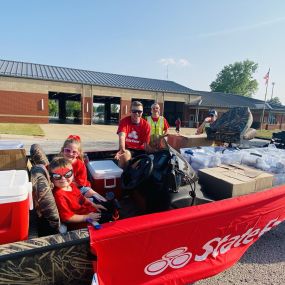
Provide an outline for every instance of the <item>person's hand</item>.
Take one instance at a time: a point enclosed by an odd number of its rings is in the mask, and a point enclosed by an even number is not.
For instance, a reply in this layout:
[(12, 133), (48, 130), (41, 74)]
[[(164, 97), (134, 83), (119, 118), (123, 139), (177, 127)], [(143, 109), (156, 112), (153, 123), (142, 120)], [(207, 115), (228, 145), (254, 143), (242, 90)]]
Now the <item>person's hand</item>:
[(87, 215), (86, 216), (85, 220), (90, 219), (90, 220), (98, 222), (99, 221), (101, 217), (101, 213), (96, 213), (92, 212)]
[(212, 120), (212, 118), (210, 117), (206, 117), (205, 120), (205, 122), (211, 122)]
[(107, 207), (106, 209), (103, 205), (99, 204), (97, 204), (93, 203), (94, 207), (96, 208), (98, 212), (101, 212), (101, 210), (107, 211)]
[(114, 158), (117, 160), (119, 160), (122, 155), (125, 154), (126, 150), (124, 149), (120, 149), (122, 150), (119, 150), (116, 154)]
[(200, 127), (196, 130), (195, 135), (199, 135), (203, 133), (202, 131), (204, 130)]
[(155, 148), (148, 144), (147, 145), (146, 143), (145, 148), (146, 153), (151, 153), (155, 152)]

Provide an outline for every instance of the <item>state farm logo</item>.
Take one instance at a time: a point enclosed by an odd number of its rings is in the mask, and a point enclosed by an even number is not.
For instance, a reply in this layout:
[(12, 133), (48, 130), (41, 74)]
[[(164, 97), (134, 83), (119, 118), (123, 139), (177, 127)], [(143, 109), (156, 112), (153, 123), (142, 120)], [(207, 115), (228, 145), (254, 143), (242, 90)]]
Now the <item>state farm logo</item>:
[(136, 131), (133, 131), (129, 133), (128, 136), (129, 138), (134, 139), (138, 139), (138, 136)]
[(162, 259), (153, 262), (149, 264), (144, 268), (144, 272), (148, 275), (157, 275), (164, 271), (168, 266), (175, 269), (183, 267), (189, 262), (192, 256), (192, 253), (188, 252), (187, 251), (188, 247), (180, 247), (178, 248), (173, 250), (169, 252), (162, 256)]
[(208, 241), (203, 245), (201, 249), (196, 249), (196, 253), (189, 252), (187, 247), (180, 247), (168, 252), (162, 256), (162, 258), (151, 263), (147, 265), (144, 269), (145, 274), (150, 275), (157, 275), (161, 273), (169, 267), (176, 269), (184, 267), (190, 260), (193, 255), (193, 262), (201, 262), (206, 260), (211, 257), (215, 259), (220, 255), (222, 255), (234, 248), (240, 247), (242, 245), (248, 245), (256, 240), (265, 233), (272, 229), (274, 227), (281, 223), (281, 220), (278, 220), (279, 217), (269, 221), (263, 228), (249, 228), (246, 232), (235, 235), (228, 234), (228, 235), (219, 237), (215, 237)]

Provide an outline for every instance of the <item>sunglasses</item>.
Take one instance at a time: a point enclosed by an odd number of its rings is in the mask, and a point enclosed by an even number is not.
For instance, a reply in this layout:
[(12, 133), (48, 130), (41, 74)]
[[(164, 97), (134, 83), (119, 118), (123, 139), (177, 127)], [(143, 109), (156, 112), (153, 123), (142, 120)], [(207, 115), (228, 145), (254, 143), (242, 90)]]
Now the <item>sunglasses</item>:
[(76, 156), (80, 155), (79, 154), (79, 152), (74, 150), (72, 150), (68, 148), (64, 148), (64, 153), (66, 154), (70, 154)]
[(144, 112), (141, 110), (131, 110), (131, 111), (134, 115), (135, 113), (142, 114)]
[(50, 174), (52, 179), (57, 180), (61, 180), (62, 178), (63, 177), (67, 179), (72, 177), (73, 173), (73, 170), (69, 170), (69, 171), (62, 175), (58, 173), (52, 173)]

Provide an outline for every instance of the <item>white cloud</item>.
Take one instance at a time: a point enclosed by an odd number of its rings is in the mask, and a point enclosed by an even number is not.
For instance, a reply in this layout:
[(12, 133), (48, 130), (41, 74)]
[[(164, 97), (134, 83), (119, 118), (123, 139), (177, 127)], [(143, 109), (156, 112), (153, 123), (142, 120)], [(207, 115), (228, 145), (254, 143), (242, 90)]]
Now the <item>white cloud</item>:
[(181, 59), (176, 60), (173, 58), (161, 58), (159, 61), (159, 63), (165, 66), (170, 65), (184, 66), (188, 66), (190, 64), (188, 60), (184, 58), (179, 58)]
[(163, 58), (158, 61), (161, 63), (161, 64), (166, 66), (167, 65), (171, 65), (169, 64), (175, 65), (176, 63), (175, 59), (171, 58)]
[(178, 64), (182, 66), (188, 66), (190, 64), (188, 60), (184, 58), (180, 58), (182, 59), (179, 59)]

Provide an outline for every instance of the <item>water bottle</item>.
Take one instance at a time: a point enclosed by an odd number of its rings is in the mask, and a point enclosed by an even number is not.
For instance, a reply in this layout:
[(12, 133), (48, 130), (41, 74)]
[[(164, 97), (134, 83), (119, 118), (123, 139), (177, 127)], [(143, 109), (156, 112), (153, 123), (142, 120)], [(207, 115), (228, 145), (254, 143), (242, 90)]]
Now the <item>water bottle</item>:
[(86, 221), (87, 222), (91, 224), (94, 228), (98, 230), (99, 229), (101, 229), (101, 225), (96, 221), (93, 220), (89, 218), (87, 218)]

